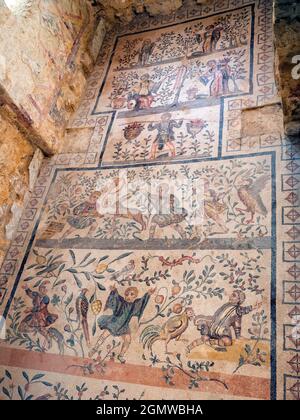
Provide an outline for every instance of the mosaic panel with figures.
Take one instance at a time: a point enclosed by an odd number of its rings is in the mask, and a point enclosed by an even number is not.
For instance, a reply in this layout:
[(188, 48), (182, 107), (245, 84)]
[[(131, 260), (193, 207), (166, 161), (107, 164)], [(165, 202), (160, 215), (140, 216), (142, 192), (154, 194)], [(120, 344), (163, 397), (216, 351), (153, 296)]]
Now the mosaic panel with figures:
[[(163, 166), (143, 167), (131, 169), (106, 169), (59, 170), (48, 192), (35, 236), (19, 280), (19, 293), (8, 313), (7, 342), (11, 346), (46, 353), (51, 364), (59, 354), (64, 357), (66, 373), (79, 372), (87, 375), (89, 370), (111, 376), (106, 360), (114, 360), (124, 366), (126, 376), (130, 382), (138, 382), (144, 369), (153, 369), (156, 379), (149, 380), (149, 385), (166, 384), (170, 381), (180, 388), (189, 379), (188, 385), (192, 390), (202, 379), (202, 369), (208, 374), (207, 392), (221, 394), (230, 391), (235, 398), (243, 395), (235, 387), (243, 382), (242, 375), (250, 375), (254, 364), (262, 364), (259, 374), (251, 379), (256, 385), (249, 392), (249, 397), (265, 398), (270, 392), (271, 285), (275, 278), (266, 268), (271, 265), (272, 217), (272, 163), (269, 155), (259, 159), (253, 158)], [(185, 194), (185, 204), (190, 195), (202, 193), (203, 209), (200, 220), (194, 218), (193, 207), (181, 207), (179, 192)], [(217, 333), (214, 339), (209, 331), (213, 328), (224, 329), (222, 323), (232, 311), (223, 334)], [(158, 183), (151, 195), (144, 194), (147, 186), (152, 189)], [(173, 203), (170, 212), (166, 212), (166, 203), (159, 200)], [(164, 384), (166, 369), (172, 372)], [(125, 207), (124, 194), (130, 197)], [(30, 305), (36, 306), (36, 314), (30, 309)], [(211, 372), (212, 366), (218, 373), (217, 377)], [(126, 190), (121, 189), (127, 179)], [(84, 362), (88, 357), (94, 362)]]
[[(103, 166), (116, 163), (125, 165), (154, 160), (163, 161), (214, 157), (218, 156), (220, 113), (220, 106), (212, 106), (205, 111), (205, 120), (199, 117), (199, 109), (193, 109), (189, 111), (181, 111), (137, 117), (130, 121), (126, 118), (118, 117), (115, 121), (113, 128), (108, 138), (103, 159)], [(173, 140), (165, 143), (164, 139), (164, 131), (166, 126), (171, 134)]]
[[(137, 249), (157, 246), (161, 249), (174, 247), (193, 248), (210, 242), (212, 247), (225, 245), (229, 247), (231, 242), (239, 241), (268, 244), (271, 236), (272, 204), (271, 161), (270, 155), (259, 158), (251, 158), (189, 164), (116, 170), (64, 171), (58, 172), (55, 183), (51, 187), (37, 234), (39, 246), (63, 247), (67, 246), (78, 247), (85, 246), (102, 249), (125, 248)], [(203, 199), (203, 210), (198, 219), (193, 219), (193, 207), (188, 204), (193, 201), (193, 195), (201, 195), (199, 202)], [(174, 218), (168, 216), (169, 204), (173, 199)], [(162, 219), (156, 218), (161, 213)], [(182, 201), (187, 208), (182, 207)], [(184, 200), (180, 199), (184, 193)], [(197, 189), (200, 184), (203, 188)], [(112, 202), (113, 206), (107, 207)]]
[(217, 155), (222, 133), (223, 105), (223, 97), (239, 95), (252, 92), (253, 61), (251, 52), (253, 48), (252, 36), (254, 16), (253, 6), (246, 6), (231, 12), (223, 13), (154, 31), (146, 31), (138, 34), (119, 37), (112, 55), (112, 60), (99, 91), (93, 114), (113, 111), (117, 113), (116, 119), (106, 142), (103, 163), (105, 165), (122, 163), (127, 164), (149, 160), (181, 160), (185, 158), (208, 158)]
[(137, 112), (148, 113), (154, 109), (155, 112), (178, 106), (198, 106), (199, 101), (212, 101), (218, 103), (221, 96), (250, 92), (250, 53), (252, 14), (252, 7), (245, 7), (234, 12), (226, 13), (176, 26), (158, 31), (146, 32), (132, 36), (123, 36), (115, 48), (113, 59), (98, 100), (100, 108), (96, 105), (96, 109), (101, 111), (115, 109), (121, 110), (124, 115), (132, 116)]

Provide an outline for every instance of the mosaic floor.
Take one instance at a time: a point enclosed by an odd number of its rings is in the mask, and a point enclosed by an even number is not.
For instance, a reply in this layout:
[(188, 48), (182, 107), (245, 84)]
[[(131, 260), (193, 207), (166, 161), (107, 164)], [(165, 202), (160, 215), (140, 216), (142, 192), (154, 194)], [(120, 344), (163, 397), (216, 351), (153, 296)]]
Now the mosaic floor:
[(7, 321), (3, 325), (0, 352), (0, 399), (300, 399), (300, 343), (295, 320), (300, 313), (299, 219), (299, 150), (277, 131), (255, 136), (243, 136), (241, 110), (274, 102), (275, 90), (273, 70), (272, 1), (222, 0), (208, 6), (195, 6), (192, 0), (172, 16), (161, 18), (141, 17), (129, 25), (107, 35), (80, 107), (69, 126), (66, 142), (71, 148), (44, 163), (41, 173), (24, 213), (15, 239), (0, 270), (0, 310)]

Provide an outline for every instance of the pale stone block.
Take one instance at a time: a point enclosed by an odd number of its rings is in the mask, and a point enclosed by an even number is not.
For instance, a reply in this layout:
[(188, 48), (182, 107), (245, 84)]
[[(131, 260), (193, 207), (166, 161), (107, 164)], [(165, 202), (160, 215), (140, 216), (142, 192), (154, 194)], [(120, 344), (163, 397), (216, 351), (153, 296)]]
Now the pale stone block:
[(29, 166), (29, 191), (32, 191), (39, 173), (40, 169), (44, 156), (41, 150), (37, 148), (35, 152), (32, 160)]

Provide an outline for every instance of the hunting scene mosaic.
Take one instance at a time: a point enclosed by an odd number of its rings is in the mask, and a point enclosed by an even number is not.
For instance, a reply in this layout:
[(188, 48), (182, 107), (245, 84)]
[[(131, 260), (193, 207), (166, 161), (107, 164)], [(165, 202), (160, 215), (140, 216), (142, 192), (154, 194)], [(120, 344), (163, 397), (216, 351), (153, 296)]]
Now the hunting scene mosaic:
[(271, 161), (268, 157), (218, 161), (211, 163), (196, 163), (181, 165), (137, 168), (133, 169), (65, 172), (60, 172), (50, 189), (36, 237), (39, 246), (64, 247), (72, 242), (72, 247), (86, 247), (93, 243), (96, 248), (112, 249), (116, 247), (138, 249), (156, 246), (160, 249), (182, 246), (189, 248), (205, 246), (209, 243), (216, 247), (232, 243), (247, 243), (249, 247), (255, 247), (258, 243), (267, 244), (271, 235)]
[(21, 221), (18, 233), (0, 270), (0, 306), (5, 318), (5, 330), (0, 349), (0, 397), (4, 399), (257, 399), (299, 399), (299, 339), (295, 338), (294, 316), (299, 315), (299, 201), (297, 193), (299, 150), (277, 130), (261, 135), (243, 135), (242, 110), (272, 102), (276, 94), (273, 71), (272, 1), (214, 1), (206, 8), (187, 1), (182, 9), (167, 19), (141, 16), (129, 25), (107, 34), (94, 71), (89, 80), (86, 95), (68, 127), (68, 138), (87, 147), (75, 153), (64, 153), (46, 160)]

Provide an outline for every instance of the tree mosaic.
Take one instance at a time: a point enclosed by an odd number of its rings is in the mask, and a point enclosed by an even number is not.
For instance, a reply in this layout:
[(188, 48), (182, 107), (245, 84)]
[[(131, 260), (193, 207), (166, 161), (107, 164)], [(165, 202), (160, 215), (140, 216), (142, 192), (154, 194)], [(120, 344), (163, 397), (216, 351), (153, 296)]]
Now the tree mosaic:
[[(134, 67), (155, 65), (163, 63), (167, 61), (181, 58), (185, 56), (197, 56), (247, 45), (251, 18), (251, 12), (250, 8), (246, 7), (233, 13), (220, 15), (213, 19), (198, 21), (181, 25), (176, 29), (160, 31), (159, 35), (138, 37), (133, 38), (127, 37), (121, 44), (117, 51), (118, 59), (117, 70), (122, 70)], [(119, 48), (122, 49), (122, 54), (119, 53)]]

